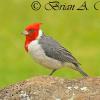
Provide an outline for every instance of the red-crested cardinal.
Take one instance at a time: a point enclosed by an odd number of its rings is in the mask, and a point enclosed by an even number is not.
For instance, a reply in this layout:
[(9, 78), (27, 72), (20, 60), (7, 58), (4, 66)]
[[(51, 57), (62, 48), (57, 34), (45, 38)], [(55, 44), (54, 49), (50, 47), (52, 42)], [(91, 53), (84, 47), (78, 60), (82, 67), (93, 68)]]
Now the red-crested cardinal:
[(50, 69), (52, 69), (52, 72), (48, 75), (51, 75), (57, 70), (65, 66), (66, 68), (66, 66), (80, 72), (83, 76), (89, 76), (81, 69), (80, 64), (72, 54), (66, 49), (53, 39), (50, 37), (45, 35), (40, 28), (41, 24), (42, 23), (36, 23), (34, 24), (29, 25), (24, 29), (26, 30), (22, 33), (26, 36), (25, 47), (25, 49), (33, 58), (35, 60), (42, 65)]

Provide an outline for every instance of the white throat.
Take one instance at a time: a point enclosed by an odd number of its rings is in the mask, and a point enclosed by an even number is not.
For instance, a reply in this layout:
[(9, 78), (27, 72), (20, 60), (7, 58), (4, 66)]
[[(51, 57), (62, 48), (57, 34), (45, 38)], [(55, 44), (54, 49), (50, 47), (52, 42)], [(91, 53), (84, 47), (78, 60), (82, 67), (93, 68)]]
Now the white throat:
[(43, 34), (42, 30), (40, 28), (39, 33), (39, 34), (37, 38), (37, 39), (41, 39), (40, 38)]

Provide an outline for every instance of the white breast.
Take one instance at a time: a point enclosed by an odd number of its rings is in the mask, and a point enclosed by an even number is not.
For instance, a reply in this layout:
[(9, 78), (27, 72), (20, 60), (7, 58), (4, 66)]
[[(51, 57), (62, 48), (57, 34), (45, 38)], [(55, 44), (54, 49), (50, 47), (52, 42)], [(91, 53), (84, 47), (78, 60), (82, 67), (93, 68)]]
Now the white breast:
[(56, 60), (45, 55), (45, 54), (41, 46), (38, 42), (38, 40), (34, 40), (36, 41), (32, 41), (28, 46), (28, 51), (29, 53), (33, 58), (35, 60), (39, 63), (46, 67), (50, 68), (51, 69), (60, 69), (58, 68), (62, 67), (62, 65), (60, 61)]

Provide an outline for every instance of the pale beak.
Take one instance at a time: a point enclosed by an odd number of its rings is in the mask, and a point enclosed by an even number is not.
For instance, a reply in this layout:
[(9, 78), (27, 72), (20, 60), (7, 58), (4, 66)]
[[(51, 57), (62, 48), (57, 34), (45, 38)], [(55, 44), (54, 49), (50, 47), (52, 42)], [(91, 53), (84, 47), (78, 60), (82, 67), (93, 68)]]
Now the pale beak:
[(26, 31), (22, 32), (21, 33), (21, 34), (26, 35), (28, 35), (28, 32)]

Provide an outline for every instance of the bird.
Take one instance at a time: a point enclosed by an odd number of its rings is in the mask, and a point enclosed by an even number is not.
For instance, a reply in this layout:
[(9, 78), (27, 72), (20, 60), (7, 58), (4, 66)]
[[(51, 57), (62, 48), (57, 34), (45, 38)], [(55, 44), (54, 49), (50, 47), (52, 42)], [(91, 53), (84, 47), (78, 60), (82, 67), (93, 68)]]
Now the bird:
[(79, 72), (85, 77), (89, 76), (87, 75), (89, 74), (85, 73), (81, 67), (81, 65), (77, 60), (72, 54), (71, 52), (70, 52), (65, 48), (58, 42), (51, 37), (52, 36), (47, 36), (41, 29), (41, 27), (42, 23), (39, 22), (33, 23), (25, 27), (24, 31), (21, 33), (25, 35), (26, 39), (25, 38), (25, 43), (24, 47), (27, 52), (31, 55), (34, 60), (35, 61), (41, 65), (52, 70), (49, 74), (50, 76), (54, 74), (54, 72), (63, 67), (67, 67)]

